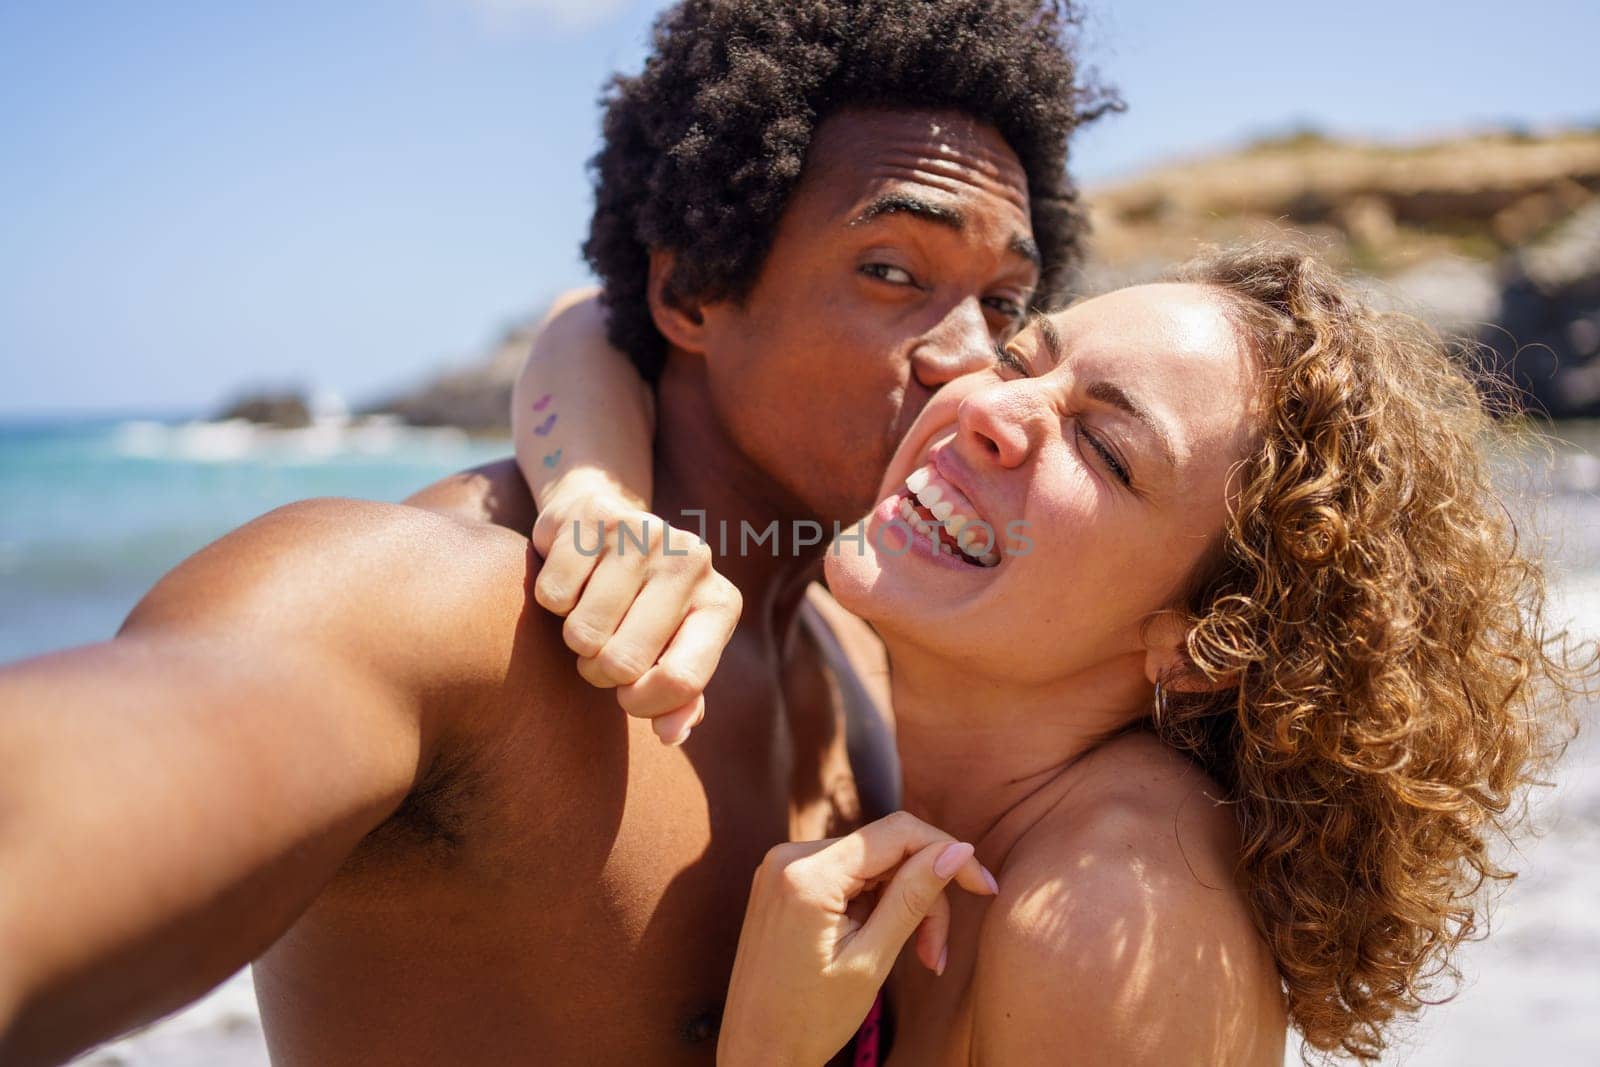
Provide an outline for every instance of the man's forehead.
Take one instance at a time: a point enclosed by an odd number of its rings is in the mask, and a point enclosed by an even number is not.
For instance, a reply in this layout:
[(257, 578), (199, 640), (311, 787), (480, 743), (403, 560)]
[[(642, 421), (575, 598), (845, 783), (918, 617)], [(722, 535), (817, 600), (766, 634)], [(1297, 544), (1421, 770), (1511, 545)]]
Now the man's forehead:
[(1014, 152), (995, 129), (959, 113), (900, 111), (849, 111), (829, 118), (817, 129), (807, 161), (811, 179), (825, 188), (829, 214), (854, 216), (861, 208), (886, 192), (913, 190), (925, 200), (958, 203), (998, 199), (1015, 213), (1018, 225), (1028, 230), (1028, 195), (1026, 174)]

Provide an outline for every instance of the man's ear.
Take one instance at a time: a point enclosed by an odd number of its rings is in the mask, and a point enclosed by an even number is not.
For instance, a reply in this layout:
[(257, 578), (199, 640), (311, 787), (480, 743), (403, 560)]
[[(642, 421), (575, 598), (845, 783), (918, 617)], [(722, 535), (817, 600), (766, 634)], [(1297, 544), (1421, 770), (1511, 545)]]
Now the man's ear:
[(655, 325), (671, 346), (695, 354), (704, 352), (705, 319), (697, 305), (686, 305), (673, 293), (672, 280), (675, 263), (674, 253), (669, 250), (650, 250), (647, 285), (648, 305)]
[(1160, 683), (1170, 692), (1201, 693), (1218, 691), (1232, 687), (1234, 679), (1225, 677), (1213, 680), (1194, 667), (1187, 654), (1186, 645), (1188, 627), (1185, 613), (1169, 609), (1155, 614), (1146, 621), (1143, 632), (1145, 647), (1145, 675), (1152, 684)]

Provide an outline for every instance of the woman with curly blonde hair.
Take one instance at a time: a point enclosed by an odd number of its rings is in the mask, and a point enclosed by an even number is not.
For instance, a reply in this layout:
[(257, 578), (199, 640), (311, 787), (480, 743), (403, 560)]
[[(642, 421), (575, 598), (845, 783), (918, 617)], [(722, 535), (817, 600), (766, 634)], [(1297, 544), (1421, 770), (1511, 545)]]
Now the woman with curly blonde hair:
[[(1581, 670), (1547, 622), (1543, 578), (1493, 485), (1485, 449), (1497, 432), (1478, 387), (1419, 322), (1370, 308), (1336, 275), (1300, 252), (1261, 247), (1213, 254), (1161, 284), (1123, 289), (1032, 320), (986, 370), (945, 385), (922, 412), (887, 471), (881, 503), (826, 559), (830, 591), (878, 632), (887, 650), (906, 810), (837, 840), (780, 845), (757, 872), (721, 1036), (723, 1063), (823, 1063), (850, 1042), (855, 1063), (1280, 1064), (1288, 1025), (1313, 1049), (1369, 1061), (1383, 1050), (1391, 1024), (1445, 993), (1454, 950), (1479, 927), (1484, 881), (1509, 879), (1492, 854), (1563, 739)], [(922, 966), (895, 963), (907, 938)]]

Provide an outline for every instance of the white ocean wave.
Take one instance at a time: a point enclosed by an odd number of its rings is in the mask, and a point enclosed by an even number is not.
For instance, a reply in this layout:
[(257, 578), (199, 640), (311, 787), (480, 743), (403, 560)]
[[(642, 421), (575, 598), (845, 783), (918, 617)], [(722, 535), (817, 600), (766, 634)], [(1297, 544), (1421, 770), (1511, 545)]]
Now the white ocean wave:
[(232, 463), (258, 461), (307, 464), (336, 457), (361, 456), (390, 456), (402, 451), (417, 451), (432, 455), (466, 452), (472, 441), (464, 431), (449, 427), (427, 428), (405, 426), (393, 415), (355, 417), (334, 413), (317, 415), (310, 426), (291, 429), (258, 424), (242, 419), (186, 422), (175, 424), (139, 420), (117, 426), (111, 444), (116, 454), (124, 457), (205, 463)]

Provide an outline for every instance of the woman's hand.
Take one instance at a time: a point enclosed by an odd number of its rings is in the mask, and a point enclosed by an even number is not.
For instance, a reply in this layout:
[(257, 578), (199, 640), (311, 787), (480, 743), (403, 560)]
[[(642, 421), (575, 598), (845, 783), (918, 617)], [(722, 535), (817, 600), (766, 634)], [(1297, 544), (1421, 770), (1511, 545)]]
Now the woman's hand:
[(704, 716), (704, 691), (736, 626), (743, 603), (738, 588), (713, 569), (711, 549), (700, 538), (638, 508), (621, 493), (571, 475), (540, 513), (532, 532), (533, 545), (545, 560), (534, 585), (534, 598), (544, 608), (567, 619), (562, 630), (566, 645), (579, 656), (578, 672), (594, 686), (617, 689), (617, 702), (629, 715), (652, 720), (653, 729), (665, 744), (681, 744)]
[(942, 975), (947, 958), (949, 904), (943, 890), (952, 879), (969, 892), (991, 896), (999, 890), (993, 876), (973, 858), (974, 849), (908, 814), (899, 811), (840, 839), (779, 845), (770, 851), (755, 876), (740, 939), (718, 1045), (718, 1064), (808, 1067), (824, 1064), (846, 1044), (863, 1021), (908, 938), (916, 935), (915, 952), (924, 966)]

